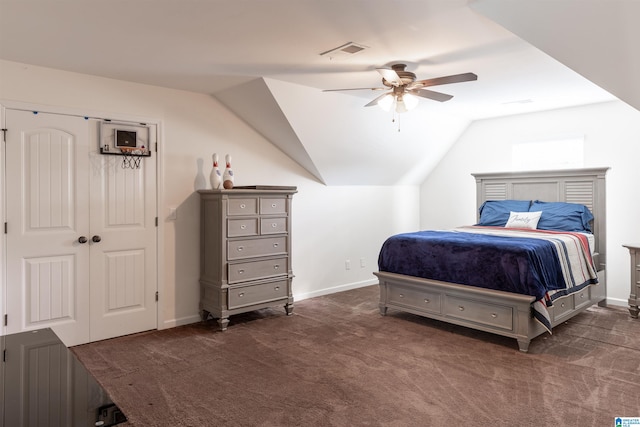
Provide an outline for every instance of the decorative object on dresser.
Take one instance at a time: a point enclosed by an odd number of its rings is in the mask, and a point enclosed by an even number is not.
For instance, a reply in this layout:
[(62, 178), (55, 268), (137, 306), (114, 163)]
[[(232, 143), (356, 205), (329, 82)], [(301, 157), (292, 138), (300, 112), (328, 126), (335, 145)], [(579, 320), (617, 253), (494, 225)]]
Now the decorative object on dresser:
[(212, 169), (210, 175), (210, 179), (211, 189), (215, 190), (220, 188), (222, 181), (222, 175), (219, 169), (218, 160), (219, 162), (218, 154), (214, 153), (212, 156)]
[(201, 245), (200, 308), (203, 321), (210, 315), (217, 319), (221, 330), (226, 330), (231, 315), (276, 305), (283, 303), (288, 316), (293, 312), (291, 252), (291, 209), (292, 197), (297, 191), (296, 187), (280, 186), (245, 186), (232, 189), (206, 190), (199, 191), (201, 199)]
[(630, 294), (628, 302), (630, 315), (634, 318), (638, 318), (640, 311), (640, 243), (636, 244), (622, 245), (630, 251), (630, 264), (631, 269), (630, 282)]
[(228, 153), (225, 157), (226, 165), (224, 173), (222, 178), (223, 186), (225, 189), (229, 189), (233, 188), (234, 184), (234, 176), (233, 171), (231, 167), (231, 157)]
[[(574, 222), (561, 216), (562, 224), (568, 222), (581, 224), (588, 219), (588, 231), (579, 234), (589, 241), (591, 272), (598, 275), (581, 284), (574, 284), (574, 294), (554, 283), (558, 291), (547, 302), (554, 301), (549, 307), (532, 295), (499, 289), (491, 289), (494, 280), (482, 279), (464, 269), (453, 269), (456, 273), (465, 274), (478, 284), (458, 284), (463, 282), (436, 280), (425, 275), (420, 277), (401, 272), (391, 272), (385, 267), (374, 273), (379, 279), (380, 293), (379, 309), (382, 315), (390, 308), (517, 339), (520, 351), (526, 352), (532, 339), (583, 311), (593, 304), (606, 305), (606, 215), (605, 178), (608, 168), (593, 168), (550, 171), (516, 172), (474, 174), (477, 190), (477, 208), (486, 207), (485, 202), (499, 201), (511, 207), (502, 213), (502, 224), (484, 224), (480, 215), (481, 225), (504, 230), (511, 211), (526, 212), (521, 203), (532, 211), (543, 210), (540, 223), (556, 218), (553, 208), (562, 210), (568, 206), (581, 206), (582, 210), (578, 212)], [(492, 260), (479, 257), (475, 262), (480, 271), (496, 266)], [(544, 213), (547, 208), (545, 202), (551, 206), (551, 216), (547, 218)], [(552, 229), (538, 226), (540, 230)], [(597, 279), (598, 283), (592, 284)]]

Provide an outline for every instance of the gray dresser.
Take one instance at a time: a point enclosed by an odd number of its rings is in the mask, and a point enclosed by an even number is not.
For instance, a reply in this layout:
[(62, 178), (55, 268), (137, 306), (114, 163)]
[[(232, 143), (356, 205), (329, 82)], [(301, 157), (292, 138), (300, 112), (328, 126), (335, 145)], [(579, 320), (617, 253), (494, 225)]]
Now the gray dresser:
[(276, 305), (283, 304), (288, 315), (293, 311), (291, 252), (291, 203), (297, 187), (250, 186), (224, 190), (201, 190), (201, 244), (200, 309), (204, 321), (210, 316), (217, 319), (221, 330), (226, 330), (231, 315)]

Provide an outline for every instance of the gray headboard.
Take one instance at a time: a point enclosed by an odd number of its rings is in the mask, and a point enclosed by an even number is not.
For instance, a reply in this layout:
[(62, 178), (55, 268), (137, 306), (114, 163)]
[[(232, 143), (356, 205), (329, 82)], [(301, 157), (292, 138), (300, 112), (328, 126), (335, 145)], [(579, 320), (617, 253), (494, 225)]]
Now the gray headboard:
[(512, 199), (521, 200), (538, 200), (551, 202), (558, 201), (583, 204), (589, 208), (594, 216), (593, 231), (595, 239), (595, 251), (598, 255), (597, 262), (598, 270), (604, 269), (606, 262), (606, 191), (605, 178), (608, 167), (597, 168), (537, 171), (519, 172), (481, 173), (472, 174), (476, 180), (477, 207), (479, 208), (484, 201)]

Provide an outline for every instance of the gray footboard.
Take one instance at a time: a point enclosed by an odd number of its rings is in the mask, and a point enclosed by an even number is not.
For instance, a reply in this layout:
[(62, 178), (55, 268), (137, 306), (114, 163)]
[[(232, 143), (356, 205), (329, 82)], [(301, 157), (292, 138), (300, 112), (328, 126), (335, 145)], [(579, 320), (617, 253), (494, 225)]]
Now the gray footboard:
[[(535, 300), (534, 296), (529, 296), (426, 279), (385, 272), (373, 273), (379, 278), (380, 294), (379, 308), (382, 315), (390, 308), (446, 322), (517, 339), (520, 351), (527, 352), (532, 339), (545, 332), (545, 328), (533, 318), (531, 305)], [(594, 304), (604, 301), (606, 288), (604, 271), (597, 272), (601, 282), (597, 285), (592, 285), (577, 293), (556, 300), (549, 311), (553, 327), (565, 321)]]

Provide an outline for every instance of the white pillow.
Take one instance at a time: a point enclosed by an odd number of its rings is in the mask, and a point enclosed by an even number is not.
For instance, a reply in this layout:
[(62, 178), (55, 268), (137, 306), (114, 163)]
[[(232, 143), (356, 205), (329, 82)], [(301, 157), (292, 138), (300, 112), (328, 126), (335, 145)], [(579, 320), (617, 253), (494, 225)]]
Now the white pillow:
[(529, 212), (515, 212), (511, 211), (509, 218), (504, 228), (517, 228), (536, 229), (540, 218), (543, 211)]

